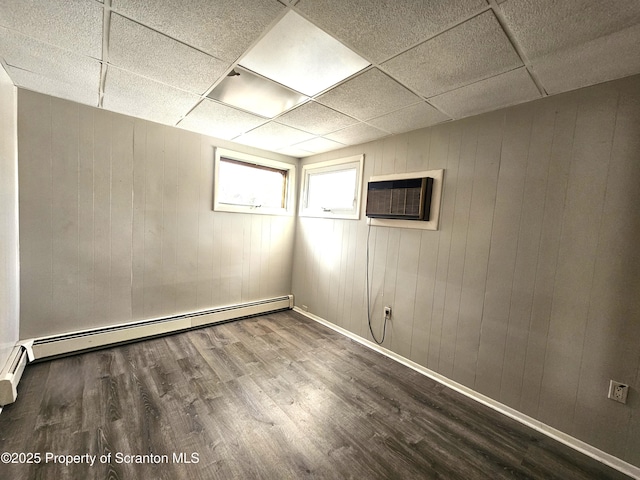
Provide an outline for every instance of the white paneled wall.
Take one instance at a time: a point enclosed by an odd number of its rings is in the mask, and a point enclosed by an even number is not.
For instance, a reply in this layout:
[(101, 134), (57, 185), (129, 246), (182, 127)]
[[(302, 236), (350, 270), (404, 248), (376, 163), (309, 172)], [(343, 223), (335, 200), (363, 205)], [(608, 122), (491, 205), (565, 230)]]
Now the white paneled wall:
[(21, 338), (26, 338), (189, 312), (291, 293), (292, 250), (295, 218), (212, 212), (214, 140), (205, 136), (23, 90), (18, 91), (21, 255)]
[(0, 65), (0, 370), (4, 367), (9, 354), (18, 339), (19, 325), (19, 299), (18, 222), (17, 147), (16, 89), (4, 69)]
[[(439, 232), (372, 227), (370, 237), (371, 312), (377, 337), (381, 334), (383, 305), (393, 305), (393, 316), (384, 346), (399, 354), (633, 464), (640, 465), (640, 253), (640, 77), (633, 77), (503, 110), (309, 158), (306, 163), (365, 153), (365, 179), (373, 175), (445, 168), (445, 182)], [(300, 218), (296, 236), (293, 287), (296, 303), (316, 315), (368, 339), (365, 281), (367, 230), (366, 221)], [(606, 399), (609, 378), (629, 383), (634, 393), (626, 407)]]

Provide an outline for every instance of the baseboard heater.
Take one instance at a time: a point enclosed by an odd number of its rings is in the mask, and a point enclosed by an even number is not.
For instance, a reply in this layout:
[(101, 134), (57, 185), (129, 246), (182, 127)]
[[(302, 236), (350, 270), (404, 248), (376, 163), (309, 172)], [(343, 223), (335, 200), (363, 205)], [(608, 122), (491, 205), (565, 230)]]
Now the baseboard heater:
[(33, 339), (33, 353), (36, 360), (71, 354), (75, 352), (94, 349), (110, 345), (130, 342), (142, 339), (210, 325), (277, 311), (293, 308), (293, 295), (279, 297), (227, 306), (170, 317), (152, 319), (118, 325), (38, 338)]
[(28, 348), (22, 345), (16, 345), (11, 352), (4, 367), (0, 373), (0, 407), (13, 403), (17, 397), (17, 387), (29, 358)]

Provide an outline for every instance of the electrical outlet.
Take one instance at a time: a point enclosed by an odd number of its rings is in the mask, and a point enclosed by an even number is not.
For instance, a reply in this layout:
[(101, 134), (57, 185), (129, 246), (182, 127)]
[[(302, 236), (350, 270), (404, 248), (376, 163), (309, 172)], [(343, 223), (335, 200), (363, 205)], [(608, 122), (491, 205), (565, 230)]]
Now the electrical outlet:
[(608, 398), (621, 403), (626, 404), (629, 386), (616, 381), (610, 380), (609, 392), (608, 393)]
[(391, 306), (385, 306), (383, 310), (384, 316), (384, 317), (386, 320), (390, 320), (391, 318)]

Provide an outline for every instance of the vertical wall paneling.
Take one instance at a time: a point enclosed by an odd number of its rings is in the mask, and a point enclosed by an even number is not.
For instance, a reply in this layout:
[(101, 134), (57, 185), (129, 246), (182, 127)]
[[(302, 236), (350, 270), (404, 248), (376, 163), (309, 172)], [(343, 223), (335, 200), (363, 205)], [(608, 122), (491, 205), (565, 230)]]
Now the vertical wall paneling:
[[(296, 248), (294, 252), (293, 277), (293, 282), (299, 286), (301, 294), (305, 297), (305, 302), (311, 302), (311, 295), (309, 288), (311, 281), (311, 270), (314, 264), (312, 260), (312, 250), (313, 242), (306, 240), (309, 234), (308, 229), (308, 218), (299, 218), (297, 224), (298, 226), (296, 235), (297, 239), (296, 244)], [(302, 306), (304, 303), (298, 305)]]
[[(411, 358), (412, 340), (416, 318), (414, 309), (417, 289), (418, 265), (417, 259), (421, 252), (421, 240), (425, 238), (424, 232), (413, 230), (398, 230), (399, 236), (397, 259), (396, 287), (392, 304), (392, 319), (394, 350), (407, 358)], [(420, 292), (420, 296), (427, 295), (429, 291)]]
[(541, 207), (544, 203), (547, 177), (549, 170), (555, 111), (550, 103), (540, 102), (534, 112), (528, 150), (526, 154), (526, 171), (524, 179), (522, 207), (518, 229), (517, 243), (508, 321), (503, 358), (497, 360), (502, 362), (502, 374), (499, 397), (502, 402), (515, 408), (519, 407), (521, 400), (522, 383), (529, 334), (529, 326), (532, 308), (540, 246), (540, 241), (544, 211)]
[(582, 92), (577, 114), (576, 127), (560, 242), (552, 308), (550, 320), (548, 347), (546, 353), (540, 400), (540, 414), (543, 421), (556, 425), (564, 431), (571, 428), (576, 401), (591, 286), (593, 280), (599, 230), (602, 219), (602, 213), (617, 101), (615, 90), (604, 87), (596, 87)]
[(328, 287), (325, 301), (327, 306), (326, 314), (328, 318), (334, 318), (338, 319), (337, 312), (337, 301), (340, 287), (339, 283), (340, 261), (342, 250), (342, 232), (343, 222), (339, 220), (332, 220), (331, 225), (330, 240), (324, 250), (325, 255), (324, 259), (327, 263), (327, 268), (328, 280), (326, 283)]
[(537, 416), (549, 331), (549, 326), (554, 293), (554, 287), (558, 262), (558, 255), (567, 186), (569, 176), (577, 113), (577, 96), (569, 95), (553, 99), (552, 105), (555, 111), (554, 130), (550, 145), (551, 155), (546, 183), (544, 202), (538, 206), (544, 210), (540, 234), (540, 245), (536, 267), (536, 278), (534, 284), (532, 309), (529, 324), (529, 333), (526, 350), (524, 372), (522, 379), (522, 393), (520, 409), (528, 415)]
[(214, 165), (214, 146), (206, 141), (201, 141), (200, 176), (197, 183), (199, 192), (198, 205), (199, 222), (198, 235), (198, 251), (197, 284), (196, 288), (198, 309), (204, 309), (213, 304), (213, 287), (214, 223), (215, 219), (212, 210), (212, 199), (208, 195), (212, 188)]
[[(572, 427), (583, 436), (593, 436), (603, 429), (614, 427), (618, 432), (628, 432), (637, 439), (640, 435), (629, 424), (632, 411), (628, 408), (608, 408), (610, 402), (603, 394), (611, 379), (634, 385), (637, 370), (636, 366), (640, 361), (636, 339), (640, 337), (640, 322), (634, 321), (640, 311), (640, 281), (637, 276), (640, 269), (640, 255), (637, 248), (637, 240), (640, 234), (640, 216), (628, 206), (640, 204), (640, 192), (637, 181), (640, 176), (640, 141), (638, 137), (640, 130), (640, 99), (627, 93), (630, 86), (625, 84), (620, 92), (611, 92), (618, 95), (616, 114), (607, 171), (601, 175), (606, 181), (604, 201), (602, 205), (602, 218), (598, 234), (592, 285), (590, 291), (582, 360), (580, 366), (577, 400)], [(607, 437), (606, 449), (624, 450), (629, 440), (629, 434)], [(592, 411), (603, 411), (593, 419)], [(621, 303), (620, 296), (627, 300)]]
[(271, 233), (272, 219), (266, 216), (262, 216), (261, 231), (261, 246), (262, 244), (260, 259), (261, 267), (260, 272), (261, 284), (259, 296), (261, 297), (265, 297), (269, 296), (269, 292), (272, 284), (272, 280), (275, 280), (274, 274), (275, 270), (275, 260), (277, 253), (274, 249), (274, 255), (268, 254), (264, 254), (261, 252), (270, 252), (271, 240)]
[(453, 125), (447, 125), (442, 128), (448, 132), (447, 139), (448, 148), (447, 153), (447, 163), (445, 167), (444, 184), (443, 190), (448, 193), (443, 198), (441, 207), (440, 228), (441, 233), (438, 237), (438, 253), (435, 265), (435, 280), (430, 324), (426, 340), (428, 349), (426, 363), (419, 362), (437, 371), (440, 354), (440, 345), (442, 334), (445, 303), (448, 281), (449, 262), (451, 257), (454, 217), (456, 210), (457, 191), (459, 187), (458, 182), (459, 177), (458, 173), (461, 151), (461, 145), (462, 137), (460, 127)]
[(242, 243), (243, 233), (242, 227), (244, 219), (239, 215), (229, 215), (231, 223), (231, 232), (226, 232), (226, 236), (231, 238), (232, 243), (228, 253), (231, 264), (230, 269), (230, 295), (229, 300), (232, 304), (242, 302), (243, 277), (242, 276), (244, 263), (242, 255), (242, 249), (238, 247), (244, 244)]
[(165, 206), (164, 194), (165, 156), (165, 127), (155, 124), (148, 124), (146, 135), (145, 160), (145, 181), (144, 228), (144, 279), (143, 288), (144, 308), (143, 313), (145, 317), (152, 318), (161, 316), (163, 307), (163, 242), (164, 238), (163, 221), (163, 210)]
[[(416, 317), (411, 323), (411, 334), (408, 339), (410, 352), (407, 357), (422, 364), (427, 364), (431, 333), (439, 337), (439, 328), (433, 328), (434, 322), (441, 321), (441, 315), (434, 318), (435, 286), (435, 278), (437, 267), (437, 260), (439, 253), (439, 237), (423, 232), (417, 247), (413, 249), (413, 255), (406, 259), (417, 267), (415, 291), (411, 306)], [(426, 170), (446, 168), (447, 159), (450, 146), (449, 142), (451, 129), (445, 126), (441, 128), (434, 128), (421, 143), (412, 134), (409, 145), (415, 146), (418, 153), (411, 152), (409, 156), (421, 160), (406, 163), (411, 165), (412, 169)], [(396, 303), (397, 308), (401, 306), (402, 301)]]
[[(384, 289), (386, 270), (389, 239), (389, 229), (384, 227), (371, 227), (371, 232), (369, 246), (369, 302), (368, 306), (371, 317), (373, 331), (379, 342), (382, 338), (383, 330), (383, 323), (381, 314), (384, 303)], [(385, 339), (385, 345), (388, 345), (390, 339)]]
[(180, 140), (179, 132), (174, 129), (166, 129), (164, 136), (164, 153), (162, 203), (163, 203), (162, 216), (162, 285), (160, 290), (162, 294), (162, 315), (177, 313), (176, 304), (176, 288), (177, 252), (178, 248), (177, 239), (177, 202), (178, 196), (177, 187), (178, 179), (177, 175)]
[(214, 219), (212, 237), (213, 247), (212, 247), (211, 296), (211, 304), (219, 304), (223, 299), (228, 298), (222, 293), (225, 292), (228, 294), (228, 289), (225, 288), (225, 282), (222, 269), (223, 242), (222, 238), (224, 234), (224, 215), (219, 215)]
[(348, 311), (349, 322), (351, 330), (364, 338), (367, 334), (365, 332), (367, 328), (366, 323), (367, 316), (366, 309), (366, 292), (365, 288), (366, 280), (365, 274), (367, 266), (366, 257), (366, 241), (369, 230), (365, 222), (359, 222), (354, 227), (355, 232), (354, 245), (355, 251), (353, 265), (352, 303)]
[[(112, 211), (111, 196), (112, 154), (111, 150), (112, 120), (112, 115), (103, 115), (95, 118), (94, 123), (94, 153), (93, 157), (94, 171), (94, 263), (94, 296), (92, 320), (98, 324), (103, 323), (111, 324), (112, 320), (110, 313), (111, 295), (111, 229)], [(56, 118), (58, 114), (57, 110), (52, 110), (50, 119)], [(72, 325), (68, 325), (63, 331), (70, 330)], [(59, 186), (64, 189), (64, 184)]]
[(496, 198), (493, 219), (488, 265), (486, 271), (486, 282), (475, 386), (477, 390), (494, 398), (499, 398), (505, 344), (509, 317), (517, 249), (519, 244), (519, 231), (525, 186), (527, 154), (530, 144), (533, 112), (527, 107), (512, 109), (507, 113), (502, 146)]
[(186, 134), (181, 135), (178, 152), (176, 180), (177, 187), (176, 208), (177, 221), (176, 232), (176, 311), (185, 312), (197, 304), (197, 275), (194, 275), (198, 267), (199, 217), (199, 209), (192, 207), (199, 204), (199, 189), (193, 187), (199, 183), (200, 175), (200, 136), (196, 134)]
[(12, 349), (19, 337), (19, 267), (18, 184), (17, 137), (18, 122), (17, 117), (17, 91), (7, 73), (0, 66), (0, 287), (0, 368), (3, 368)]
[(231, 294), (230, 279), (230, 272), (229, 274), (231, 259), (230, 257), (232, 245), (228, 233), (231, 232), (230, 217), (233, 214), (221, 215), (219, 217), (219, 221), (214, 224), (214, 238), (217, 239), (216, 257), (213, 264), (217, 266), (219, 273), (219, 279), (217, 283), (217, 293), (214, 292), (219, 303), (229, 299)]
[[(439, 339), (432, 339), (438, 343), (434, 349), (438, 351), (437, 366), (432, 363), (432, 367), (444, 375), (451, 377), (453, 373), (453, 365), (457, 330), (464, 269), (464, 263), (466, 252), (472, 189), (478, 138), (479, 121), (475, 118), (464, 122), (464, 128), (461, 141), (460, 164), (456, 190), (455, 207), (452, 229), (452, 238), (449, 259), (447, 266), (447, 286), (444, 298), (444, 307), (442, 313), (442, 327)], [(450, 176), (445, 171), (445, 179)]]
[(408, 156), (408, 135), (402, 136), (396, 136), (395, 138), (397, 142), (395, 156), (394, 170), (390, 173), (403, 173), (407, 172)]
[(407, 151), (406, 172), (430, 170), (427, 168), (428, 156), (432, 132), (436, 129), (431, 130), (419, 130), (411, 132), (407, 135)]
[[(436, 283), (436, 277), (438, 270), (444, 264), (438, 263), (441, 253), (441, 246), (443, 252), (447, 251), (449, 245), (443, 245), (441, 237), (434, 235), (423, 235), (420, 251), (420, 265), (419, 272), (422, 282), (417, 291), (415, 311), (424, 311), (424, 319), (421, 328), (414, 328), (414, 334), (412, 352), (417, 348), (416, 356), (425, 356), (424, 361), (428, 363), (430, 350), (439, 351), (442, 329), (443, 309)], [(427, 170), (447, 168), (450, 153), (455, 152), (455, 146), (451, 144), (452, 136), (452, 130), (451, 125), (444, 125), (432, 129), (418, 148), (424, 149), (423, 169)], [(450, 232), (450, 226), (446, 229), (443, 222), (441, 230)], [(452, 181), (445, 176), (444, 183)], [(447, 207), (441, 205), (441, 212)]]
[[(27, 338), (178, 314), (291, 293), (292, 248), (295, 218), (212, 212), (214, 139), (204, 136), (19, 89), (18, 100), (21, 227), (24, 233), (20, 251), (22, 265), (21, 338)], [(278, 155), (278, 161), (296, 161)]]
[(249, 298), (254, 298), (259, 297), (263, 288), (261, 280), (266, 264), (264, 266), (260, 248), (255, 248), (256, 245), (262, 245), (263, 234), (262, 229), (263, 216), (251, 216), (248, 234), (249, 240), (248, 247), (249, 249), (248, 254), (250, 270), (249, 271)]
[[(79, 111), (76, 105), (53, 98), (51, 108), (59, 113), (60, 122), (52, 122), (51, 163), (52, 181), (52, 275), (54, 280), (52, 287), (52, 309), (60, 312), (62, 317), (71, 322), (77, 321), (78, 300), (78, 175)], [(69, 129), (65, 129), (63, 125), (74, 125)]]
[(95, 245), (94, 230), (95, 226), (94, 215), (94, 163), (93, 156), (94, 152), (95, 130), (92, 109), (80, 107), (79, 112), (78, 176), (78, 273), (78, 318), (90, 318), (93, 314), (95, 294), (94, 290), (95, 278), (95, 266), (93, 261), (95, 254)]
[[(421, 231), (422, 235), (418, 238), (419, 242), (415, 247), (414, 253), (418, 259), (409, 257), (407, 261), (412, 261), (416, 268), (415, 277), (415, 286), (411, 303), (413, 318), (411, 322), (410, 351), (407, 357), (421, 364), (426, 364), (428, 359), (429, 344), (432, 333), (437, 335), (434, 325), (435, 278), (437, 266), (438, 249), (437, 240), (434, 236)], [(397, 308), (401, 307), (400, 303), (406, 301), (406, 296), (395, 303)]]
[(110, 245), (111, 257), (110, 261), (111, 291), (109, 310), (112, 323), (116, 323), (125, 319), (131, 319), (133, 314), (131, 300), (132, 248), (133, 224), (133, 201), (132, 197), (133, 181), (133, 141), (134, 121), (130, 118), (112, 115), (111, 161), (111, 226)]
[(505, 115), (502, 111), (489, 115), (485, 116), (484, 121), (478, 130), (478, 136), (474, 178), (472, 188), (471, 199), (460, 303), (459, 316), (456, 333), (454, 365), (452, 378), (464, 384), (474, 385), (481, 327), (483, 315), (485, 289), (493, 222), (498, 173)]
[[(378, 298), (379, 302), (374, 310), (374, 315), (379, 318), (383, 318), (383, 307), (388, 305), (393, 307), (395, 300), (396, 288), (403, 288), (398, 283), (398, 269), (400, 238), (402, 230), (385, 228), (385, 232), (387, 236), (387, 248), (384, 257), (384, 263), (381, 271), (378, 271), (378, 275), (382, 277), (382, 296)], [(398, 328), (393, 321), (388, 329), (389, 334), (388, 343), (392, 348), (397, 348), (399, 332), (397, 332), (403, 322), (399, 322)]]
[(393, 173), (395, 167), (396, 161), (396, 157), (397, 137), (393, 136), (385, 138), (381, 141), (382, 143), (380, 151), (380, 156), (376, 158), (380, 165), (381, 174), (388, 174)]
[(346, 311), (346, 305), (350, 306), (353, 293), (353, 287), (354, 263), (353, 258), (356, 246), (355, 241), (355, 236), (357, 229), (358, 221), (343, 221), (343, 230), (342, 249), (340, 263), (340, 278), (341, 288), (338, 294), (339, 298), (338, 313), (341, 319), (341, 325), (346, 327), (349, 317)]
[(132, 238), (132, 290), (131, 295), (133, 318), (144, 318), (144, 292), (145, 270), (145, 230), (146, 180), (147, 166), (146, 162), (147, 136), (147, 123), (140, 120), (135, 120), (133, 130), (133, 185), (132, 189), (133, 215)]
[[(51, 142), (51, 98), (41, 95), (25, 95), (19, 90), (18, 95), (18, 148), (20, 232), (20, 290), (21, 294), (20, 309), (20, 335), (32, 336), (38, 332), (52, 327), (48, 322), (48, 316), (52, 309), (53, 282), (52, 267), (52, 191), (50, 146)], [(25, 298), (28, 291), (38, 292), (28, 303)], [(35, 318), (35, 325), (26, 325), (22, 318)], [(25, 255), (28, 251), (38, 252), (38, 255)], [(44, 159), (41, 152), (45, 152)]]
[[(311, 247), (312, 263), (314, 267), (311, 271), (309, 276), (311, 294), (309, 302), (312, 305), (308, 305), (315, 311), (322, 312), (326, 305), (319, 300), (319, 286), (321, 283), (320, 279), (323, 266), (321, 259), (322, 247), (320, 242), (313, 242)], [(315, 239), (320, 238), (325, 241), (323, 233), (328, 221), (322, 221), (318, 222), (310, 222), (309, 224), (308, 235), (310, 239)]]
[[(445, 168), (440, 230), (415, 233), (396, 228), (372, 227), (370, 240), (371, 308), (374, 329), (378, 337), (382, 332), (382, 306), (390, 303), (395, 311), (384, 347), (635, 465), (640, 465), (640, 403), (634, 394), (626, 406), (605, 399), (610, 378), (631, 384), (631, 395), (640, 390), (640, 300), (638, 239), (639, 235), (640, 173), (640, 77), (636, 76), (498, 111), (303, 159), (305, 164), (365, 153), (365, 180), (370, 175)], [(293, 290), (297, 305), (307, 305), (310, 312), (368, 339), (365, 278), (367, 219), (332, 224), (333, 220), (300, 218), (295, 243)], [(327, 293), (336, 299), (336, 306), (326, 307)], [(343, 293), (343, 282), (352, 284)]]

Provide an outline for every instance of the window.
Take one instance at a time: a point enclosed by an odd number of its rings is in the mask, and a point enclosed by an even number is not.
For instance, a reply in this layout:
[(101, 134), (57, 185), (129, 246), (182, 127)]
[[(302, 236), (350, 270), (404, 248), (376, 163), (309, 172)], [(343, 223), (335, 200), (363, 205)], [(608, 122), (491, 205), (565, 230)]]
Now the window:
[(351, 219), (359, 219), (360, 211), (360, 204), (364, 155), (360, 155), (342, 159), (306, 165), (303, 168), (303, 185), (300, 205), (300, 215), (305, 216)]
[(275, 161), (237, 152), (217, 148), (215, 156), (214, 201), (214, 210), (218, 211), (269, 214), (292, 214), (295, 165)]

